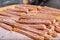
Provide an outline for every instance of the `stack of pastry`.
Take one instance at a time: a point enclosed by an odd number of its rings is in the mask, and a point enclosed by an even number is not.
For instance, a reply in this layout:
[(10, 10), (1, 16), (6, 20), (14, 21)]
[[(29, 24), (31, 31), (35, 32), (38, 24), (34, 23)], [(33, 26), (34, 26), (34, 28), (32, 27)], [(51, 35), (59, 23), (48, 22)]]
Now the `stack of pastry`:
[(60, 10), (54, 8), (46, 7), (37, 6), (31, 5), (21, 4), (17, 4), (19, 5), (14, 5), (1, 8), (0, 9), (0, 26), (5, 29), (10, 31), (14, 31), (20, 33), (29, 37), (34, 40), (51, 40), (53, 38), (59, 36), (56, 34), (60, 32), (60, 18), (59, 20), (60, 16)]

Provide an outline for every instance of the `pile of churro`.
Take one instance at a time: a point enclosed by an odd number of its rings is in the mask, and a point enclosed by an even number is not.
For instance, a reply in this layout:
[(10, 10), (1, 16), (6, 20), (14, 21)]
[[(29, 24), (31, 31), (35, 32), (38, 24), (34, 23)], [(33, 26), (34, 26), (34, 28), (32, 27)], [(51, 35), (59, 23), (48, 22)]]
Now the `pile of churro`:
[(60, 18), (59, 20), (60, 16), (60, 10), (58, 9), (48, 7), (36, 6), (32, 5), (20, 4), (16, 4), (18, 5), (14, 5), (10, 7), (11, 6), (0, 8), (1, 9), (0, 12), (0, 27), (1, 27), (9, 31), (14, 31), (22, 34), (34, 40), (50, 40), (58, 36), (57, 33), (60, 33)]

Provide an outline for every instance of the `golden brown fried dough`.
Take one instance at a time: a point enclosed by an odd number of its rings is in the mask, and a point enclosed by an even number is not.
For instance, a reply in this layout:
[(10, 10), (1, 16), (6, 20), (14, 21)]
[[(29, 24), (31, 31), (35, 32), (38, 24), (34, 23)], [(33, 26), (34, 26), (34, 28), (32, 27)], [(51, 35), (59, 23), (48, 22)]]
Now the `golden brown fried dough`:
[(0, 25), (1, 27), (10, 31), (12, 31), (12, 27), (6, 24), (2, 23), (0, 23)]
[(34, 40), (44, 40), (44, 37), (38, 35), (34, 33), (27, 31), (16, 28), (13, 29), (13, 30), (19, 33), (21, 33), (33, 39)]

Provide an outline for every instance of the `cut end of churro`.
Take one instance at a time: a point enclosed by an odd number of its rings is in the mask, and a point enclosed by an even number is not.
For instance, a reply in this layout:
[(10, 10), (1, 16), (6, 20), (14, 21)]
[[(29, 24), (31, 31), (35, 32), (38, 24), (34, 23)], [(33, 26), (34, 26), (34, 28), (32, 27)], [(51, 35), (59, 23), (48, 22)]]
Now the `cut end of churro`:
[(13, 28), (13, 31), (17, 32), (21, 29), (16, 28)]

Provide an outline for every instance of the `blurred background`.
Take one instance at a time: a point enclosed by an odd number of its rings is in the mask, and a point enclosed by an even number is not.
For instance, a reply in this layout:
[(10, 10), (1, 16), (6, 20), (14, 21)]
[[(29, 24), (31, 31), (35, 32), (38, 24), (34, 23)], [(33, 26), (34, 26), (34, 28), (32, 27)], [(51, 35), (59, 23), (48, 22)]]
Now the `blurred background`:
[(0, 0), (0, 7), (10, 5), (14, 4), (18, 4), (22, 3), (22, 0)]
[(9, 5), (18, 4), (24, 4), (22, 3), (27, 4), (34, 5), (47, 6), (52, 7), (60, 9), (60, 0), (0, 0), (0, 7)]

